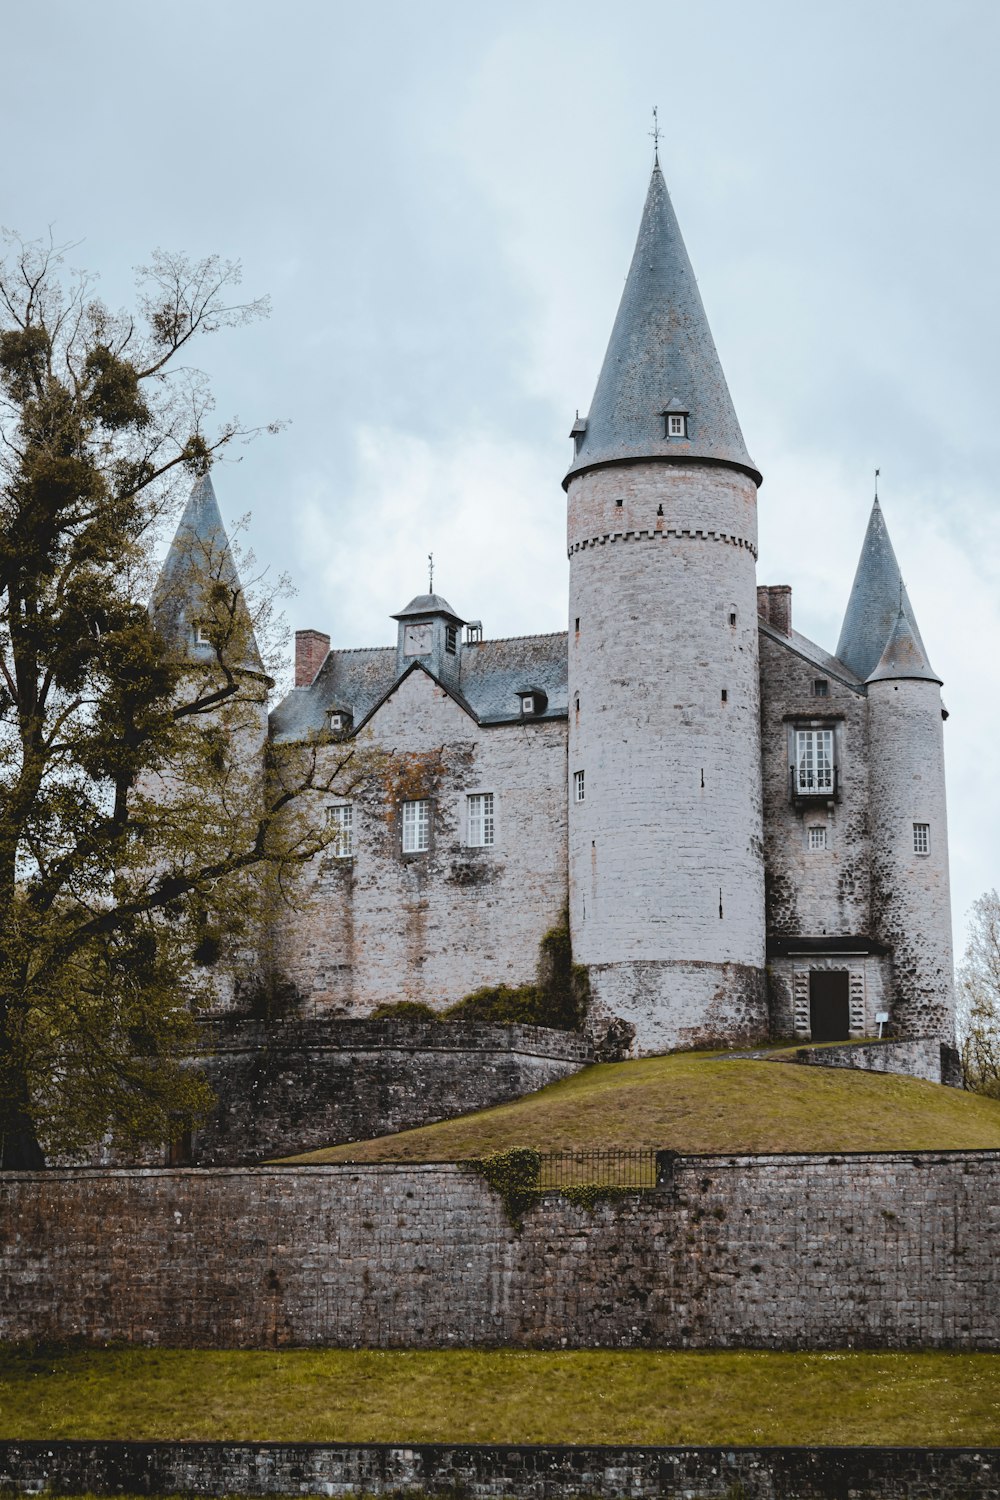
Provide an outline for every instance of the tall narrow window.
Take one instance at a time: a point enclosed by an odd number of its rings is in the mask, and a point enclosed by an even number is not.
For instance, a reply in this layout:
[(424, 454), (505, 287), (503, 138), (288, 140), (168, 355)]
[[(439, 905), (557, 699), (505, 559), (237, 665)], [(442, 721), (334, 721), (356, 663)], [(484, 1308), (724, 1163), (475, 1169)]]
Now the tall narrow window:
[(492, 847), (495, 841), (494, 793), (470, 794), (467, 799), (467, 815), (468, 845), (472, 847)]
[(430, 847), (430, 815), (431, 803), (429, 799), (403, 802), (402, 807), (402, 853), (425, 853)]
[(913, 842), (914, 852), (919, 855), (930, 855), (930, 828), (928, 823), (913, 823)]
[(348, 858), (354, 855), (354, 835), (353, 804), (348, 803), (332, 806), (327, 809), (328, 826), (332, 831), (333, 835), (329, 848), (332, 855), (336, 858)]
[(808, 846), (810, 851), (815, 851), (824, 850), (828, 847), (827, 830), (826, 826), (811, 826), (808, 831)]
[(585, 782), (583, 770), (579, 770), (574, 773), (573, 779), (574, 795), (574, 801), (581, 804), (585, 799)]
[(457, 654), (457, 627), (453, 625), (446, 625), (445, 635), (446, 639), (446, 652), (449, 654)]
[(799, 795), (834, 795), (833, 731), (824, 729), (816, 730), (796, 730), (796, 788)]

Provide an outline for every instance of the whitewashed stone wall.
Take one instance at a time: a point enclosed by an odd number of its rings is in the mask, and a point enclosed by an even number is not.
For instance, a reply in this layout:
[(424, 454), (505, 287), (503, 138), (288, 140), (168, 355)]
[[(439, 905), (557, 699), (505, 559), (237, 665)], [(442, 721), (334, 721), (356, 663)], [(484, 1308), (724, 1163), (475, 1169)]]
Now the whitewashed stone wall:
[[(869, 833), (868, 717), (866, 697), (797, 653), (791, 644), (760, 630), (764, 817), (768, 932), (772, 935), (856, 935), (870, 932), (870, 854)], [(790, 774), (794, 761), (794, 732), (798, 726), (834, 729), (839, 800), (796, 806), (790, 794)], [(809, 829), (815, 825), (826, 829), (827, 847), (821, 851), (809, 849)], [(820, 677), (828, 682), (828, 697), (815, 697), (812, 687)]]
[[(950, 1043), (954, 1037), (953, 954), (952, 944), (942, 716), (939, 688), (933, 681), (905, 680), (870, 683), (868, 691), (871, 754), (872, 852), (872, 915), (876, 933), (892, 948), (894, 993), (891, 1011), (893, 1022), (906, 1035), (932, 1035)], [(931, 848), (926, 856), (914, 851), (914, 823), (929, 824)]]
[[(566, 724), (559, 719), (482, 728), (422, 670), (407, 676), (372, 719), (366, 745), (386, 751), (384, 761), (353, 796), (355, 853), (351, 859), (324, 854), (305, 871), (294, 907), (282, 914), (274, 933), (276, 971), (292, 983), (309, 1009), (364, 1017), (380, 1004), (412, 999), (442, 1008), (484, 985), (529, 983), (535, 979), (540, 939), (559, 919), (566, 903)], [(434, 806), (430, 848), (425, 854), (402, 854), (401, 807), (405, 800), (429, 798)], [(491, 848), (470, 848), (467, 843), (467, 798), (470, 792), (494, 792), (496, 842)]]
[[(590, 967), (595, 1017), (618, 1015), (635, 1027), (634, 1050), (646, 1053), (723, 1037), (750, 1037), (767, 1029), (763, 979), (764, 917), (756, 586), (756, 490), (749, 478), (722, 467), (641, 463), (586, 472), (572, 481), (569, 492), (570, 607), (569, 636), (570, 909), (575, 958)], [(573, 774), (584, 771), (585, 801), (575, 801)]]

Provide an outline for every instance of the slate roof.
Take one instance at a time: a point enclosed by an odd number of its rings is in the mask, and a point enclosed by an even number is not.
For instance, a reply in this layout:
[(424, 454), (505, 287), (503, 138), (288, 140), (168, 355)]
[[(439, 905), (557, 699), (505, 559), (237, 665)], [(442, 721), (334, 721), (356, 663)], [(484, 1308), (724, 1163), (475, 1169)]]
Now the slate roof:
[[(761, 483), (761, 477), (748, 455), (689, 259), (659, 165), (654, 166), (633, 259), (590, 410), (566, 479), (592, 466), (627, 459), (654, 457), (677, 461), (698, 458), (735, 465)], [(689, 413), (687, 438), (666, 438), (663, 412), (669, 408)]]
[(822, 670), (825, 675), (835, 678), (861, 695), (865, 694), (865, 683), (845, 663), (794, 629), (788, 636), (765, 621), (758, 618), (758, 626), (761, 633), (789, 649), (806, 661)]
[(901, 606), (928, 674), (933, 677), (912, 608), (907, 595), (879, 502), (876, 497), (871, 513), (837, 648), (837, 656), (863, 680), (868, 680), (878, 665), (895, 624)]
[[(496, 724), (520, 720), (517, 692), (527, 687), (541, 689), (549, 701), (539, 719), (565, 718), (567, 711), (567, 634), (557, 634), (490, 640), (461, 645), (457, 690), (442, 685), (479, 724)], [(271, 713), (271, 737), (280, 743), (300, 739), (325, 730), (330, 709), (350, 710), (356, 731), (396, 686), (396, 647), (332, 651), (310, 687), (293, 689)]]
[[(169, 646), (182, 655), (208, 662), (215, 656), (210, 644), (196, 642), (193, 628), (205, 610), (206, 591), (211, 582), (217, 580), (227, 587), (241, 591), (241, 584), (211, 478), (207, 473), (194, 484), (153, 590), (149, 608), (157, 629)], [(243, 620), (247, 633), (248, 659), (240, 665), (252, 671), (262, 671), (262, 663), (254, 633), (241, 596)]]
[(929, 665), (922, 644), (906, 616), (904, 610), (900, 608), (893, 628), (877, 666), (867, 679), (869, 683), (880, 681), (903, 679), (915, 679), (941, 683)]
[(391, 617), (398, 620), (415, 616), (436, 615), (444, 615), (461, 625), (467, 623), (453, 609), (443, 597), (436, 594), (426, 594), (417, 596), (401, 611)]

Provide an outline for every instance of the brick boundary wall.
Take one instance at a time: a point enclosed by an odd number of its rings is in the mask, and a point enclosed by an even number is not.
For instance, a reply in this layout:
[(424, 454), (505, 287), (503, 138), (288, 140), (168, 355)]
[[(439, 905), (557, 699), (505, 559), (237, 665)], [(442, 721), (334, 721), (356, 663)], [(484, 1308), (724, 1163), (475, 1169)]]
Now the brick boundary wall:
[(205, 1026), (204, 1036), (211, 1055), (201, 1063), (218, 1100), (211, 1116), (194, 1138), (191, 1160), (200, 1165), (237, 1165), (392, 1133), (513, 1100), (575, 1072), (593, 1058), (589, 1042), (578, 1034), (531, 1026), (383, 1019), (292, 1021), (269, 1023), (219, 1021)]
[(972, 1496), (995, 1495), (1000, 1487), (1000, 1450), (987, 1448), (822, 1447), (804, 1448), (545, 1446), (500, 1445), (134, 1442), (22, 1442), (0, 1441), (0, 1490), (25, 1493), (169, 1495), (396, 1495), (409, 1491), (438, 1496), (477, 1496), (484, 1500), (537, 1500), (584, 1495), (616, 1500), (625, 1494), (638, 1500), (727, 1499), (735, 1494), (750, 1500), (904, 1500), (968, 1500)]
[(661, 1156), (661, 1186), (600, 1199), (592, 1208), (548, 1191), (527, 1211), (519, 1234), (484, 1181), (463, 1165), (344, 1165), (308, 1168), (56, 1170), (0, 1175), (0, 1339), (109, 1341), (201, 1347), (675, 1347), (1000, 1349), (1000, 1151), (779, 1156)]

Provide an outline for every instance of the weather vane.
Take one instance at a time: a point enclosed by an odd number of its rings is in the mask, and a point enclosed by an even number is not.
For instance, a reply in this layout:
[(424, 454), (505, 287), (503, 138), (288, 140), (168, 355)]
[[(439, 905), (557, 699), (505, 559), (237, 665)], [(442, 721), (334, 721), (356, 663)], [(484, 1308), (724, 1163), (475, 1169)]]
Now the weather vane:
[(658, 124), (658, 108), (654, 105), (652, 110), (653, 122), (653, 128), (648, 134), (654, 141), (654, 160), (656, 165), (658, 165), (658, 145), (661, 133)]
[(433, 582), (434, 564), (433, 553), (428, 553), (429, 571), (429, 593), (433, 595)]

